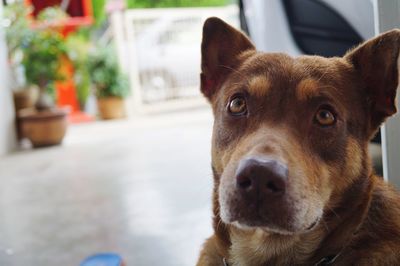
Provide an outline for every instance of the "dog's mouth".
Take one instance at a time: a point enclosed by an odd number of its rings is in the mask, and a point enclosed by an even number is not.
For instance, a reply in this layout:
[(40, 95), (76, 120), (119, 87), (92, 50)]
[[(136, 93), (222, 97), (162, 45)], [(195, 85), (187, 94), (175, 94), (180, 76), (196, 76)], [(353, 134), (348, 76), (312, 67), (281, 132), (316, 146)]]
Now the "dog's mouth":
[(306, 231), (311, 231), (316, 228), (320, 221), (320, 217), (319, 217), (304, 231), (308, 232)]
[(265, 232), (266, 233), (271, 234), (288, 235), (292, 235), (296, 233), (294, 232), (283, 229), (277, 228), (278, 227), (264, 226), (256, 226), (244, 224), (237, 221), (234, 222), (230, 223), (232, 225), (239, 229), (246, 231), (255, 230), (255, 229), (259, 229)]
[(249, 230), (260, 229), (266, 232), (287, 235), (302, 234), (314, 230), (319, 225), (321, 218), (322, 211), (318, 211), (320, 208), (311, 208), (313, 211), (301, 210), (293, 208), (293, 204), (275, 204), (271, 203), (260, 206), (253, 206), (250, 204), (240, 204), (244, 202), (230, 202), (230, 204), (224, 204), (221, 206), (220, 213), (221, 218), (224, 223), (233, 225), (239, 229)]
[(248, 225), (241, 223), (237, 221), (230, 223), (234, 226), (242, 230), (249, 230), (260, 229), (265, 232), (268, 233), (283, 235), (292, 235), (310, 232), (311, 231), (315, 229), (318, 225), (321, 218), (317, 218), (312, 224), (305, 229), (303, 230), (294, 230), (294, 231), (276, 227), (268, 226), (256, 226)]
[(290, 235), (306, 233), (315, 229), (320, 223), (322, 211), (316, 206), (311, 206), (300, 208), (296, 207), (291, 201), (283, 202), (285, 201), (275, 202), (266, 202), (253, 205), (244, 201), (234, 200), (221, 205), (220, 214), (223, 223), (230, 224), (240, 229), (250, 230), (259, 229), (269, 233), (275, 233), (283, 235)]
[(321, 218), (322, 217), (317, 217), (309, 226), (305, 227), (294, 228), (294, 227), (286, 225), (280, 226), (267, 223), (260, 221), (254, 221), (254, 220), (250, 222), (246, 221), (242, 221), (236, 220), (228, 223), (242, 230), (249, 230), (260, 229), (265, 232), (268, 233), (278, 234), (283, 235), (289, 235), (300, 234), (309, 232), (313, 230), (319, 225)]

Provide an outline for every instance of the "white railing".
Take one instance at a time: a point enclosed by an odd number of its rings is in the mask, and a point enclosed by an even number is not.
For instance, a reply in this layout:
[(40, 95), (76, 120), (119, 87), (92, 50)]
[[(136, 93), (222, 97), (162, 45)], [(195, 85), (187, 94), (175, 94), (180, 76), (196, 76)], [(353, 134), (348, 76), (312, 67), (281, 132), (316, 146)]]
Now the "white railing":
[(174, 8), (152, 9), (136, 9), (126, 10), (123, 14), (123, 26), (116, 38), (120, 61), (123, 67), (129, 75), (133, 94), (131, 103), (136, 110), (155, 109), (172, 102), (172, 105), (191, 106), (193, 102), (199, 101), (200, 46), (202, 26), (205, 19), (211, 16), (218, 16), (235, 26), (239, 25), (238, 7), (233, 6), (206, 8)]

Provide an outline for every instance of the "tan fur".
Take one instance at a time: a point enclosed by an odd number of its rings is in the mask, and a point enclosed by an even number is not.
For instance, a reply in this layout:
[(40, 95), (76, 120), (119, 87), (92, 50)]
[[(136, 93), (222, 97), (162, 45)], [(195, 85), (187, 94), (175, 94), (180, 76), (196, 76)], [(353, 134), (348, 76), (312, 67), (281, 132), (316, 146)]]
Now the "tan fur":
[(362, 162), (363, 161), (362, 154), (362, 150), (359, 144), (354, 138), (350, 137), (349, 136), (348, 143), (346, 149), (346, 165), (345, 170), (343, 174), (343, 176), (347, 177), (350, 179), (354, 179), (358, 177), (360, 175), (362, 167), (363, 167)]
[(264, 97), (267, 95), (271, 85), (267, 77), (262, 75), (257, 75), (257, 76), (249, 78), (249, 90), (253, 93), (259, 97)]
[(304, 101), (311, 98), (313, 96), (318, 95), (320, 90), (319, 91), (320, 86), (316, 80), (307, 78), (301, 81), (300, 82), (297, 86), (296, 90), (297, 98), (302, 101)]

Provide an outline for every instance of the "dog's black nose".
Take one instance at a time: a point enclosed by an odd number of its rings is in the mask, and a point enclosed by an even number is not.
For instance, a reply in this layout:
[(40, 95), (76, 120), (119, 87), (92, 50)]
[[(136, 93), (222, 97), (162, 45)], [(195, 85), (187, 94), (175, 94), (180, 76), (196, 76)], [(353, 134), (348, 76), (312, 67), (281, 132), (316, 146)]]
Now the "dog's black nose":
[(288, 175), (288, 170), (287, 166), (275, 160), (269, 159), (267, 158), (253, 157), (251, 158), (243, 159), (239, 164), (236, 174), (236, 185), (238, 190), (246, 194), (253, 194), (258, 197), (263, 195), (274, 196), (282, 195), (285, 193)]

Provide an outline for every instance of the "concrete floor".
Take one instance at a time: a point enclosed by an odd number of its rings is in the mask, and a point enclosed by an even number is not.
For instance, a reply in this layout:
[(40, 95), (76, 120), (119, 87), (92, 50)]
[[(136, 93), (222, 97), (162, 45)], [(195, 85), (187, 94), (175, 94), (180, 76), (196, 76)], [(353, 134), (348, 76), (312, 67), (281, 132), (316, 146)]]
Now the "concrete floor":
[(211, 234), (211, 198), (210, 142), (212, 118), (208, 109), (136, 118), (128, 121), (104, 122), (70, 127), (67, 138), (61, 147), (22, 151), (0, 158), (0, 266), (77, 266), (85, 257), (98, 252), (117, 252), (125, 259), (127, 266), (156, 265), (194, 265), (203, 240)]

